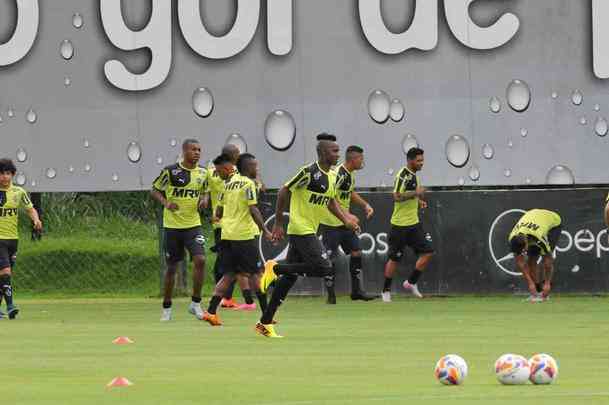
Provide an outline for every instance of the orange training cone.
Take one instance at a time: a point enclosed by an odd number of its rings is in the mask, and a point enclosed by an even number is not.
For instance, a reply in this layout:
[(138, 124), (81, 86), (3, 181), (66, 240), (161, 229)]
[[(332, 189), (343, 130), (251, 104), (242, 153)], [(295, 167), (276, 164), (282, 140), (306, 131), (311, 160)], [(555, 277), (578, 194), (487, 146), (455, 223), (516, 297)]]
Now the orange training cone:
[(116, 377), (106, 385), (107, 388), (118, 387), (127, 387), (132, 385), (134, 384), (127, 379), (128, 378), (122, 377)]
[(121, 336), (119, 337), (118, 337), (112, 341), (113, 344), (122, 345), (131, 344), (135, 342), (128, 337), (122, 336)]

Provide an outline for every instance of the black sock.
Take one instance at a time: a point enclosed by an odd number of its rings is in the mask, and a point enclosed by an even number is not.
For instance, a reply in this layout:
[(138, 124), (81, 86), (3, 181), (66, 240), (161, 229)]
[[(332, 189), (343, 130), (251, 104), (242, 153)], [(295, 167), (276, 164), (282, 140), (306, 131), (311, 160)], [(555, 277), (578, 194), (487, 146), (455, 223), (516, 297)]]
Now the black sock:
[(243, 296), (246, 304), (250, 305), (254, 303), (254, 301), (252, 295), (252, 291), (249, 289), (247, 289), (242, 291)]
[(261, 292), (262, 291), (256, 291), (256, 296), (258, 300), (261, 311), (262, 312), (264, 313), (266, 310), (268, 306), (267, 301), (267, 296), (266, 294)]
[(352, 294), (360, 293), (362, 291), (361, 284), (362, 257), (360, 256), (355, 257), (351, 256), (349, 265), (350, 269), (351, 281), (351, 286)]
[(410, 284), (415, 285), (418, 281), (420, 277), (422, 274), (422, 272), (416, 269), (414, 269), (409, 278), (408, 281)]
[(211, 314), (216, 314), (217, 309), (222, 299), (222, 297), (220, 296), (214, 295), (210, 300), (207, 312)]
[(236, 280), (234, 280), (229, 286), (225, 293), (223, 298), (227, 299), (228, 300), (232, 299), (236, 282)]
[(284, 275), (279, 278), (274, 289), (269, 303), (260, 320), (261, 323), (266, 325), (271, 324), (274, 318), (275, 314), (279, 307), (285, 299), (290, 290), (295, 283), (297, 281), (298, 277), (294, 275)]
[(541, 293), (543, 290), (543, 286), (541, 282), (537, 283), (536, 284), (536, 289), (538, 293)]
[(383, 292), (387, 292), (391, 291), (392, 278), (389, 278), (385, 277), (384, 283)]
[(196, 303), (200, 303), (201, 301), (201, 297), (192, 296), (192, 298), (191, 296), (192, 302)]
[(170, 300), (168, 301), (163, 301), (162, 306), (165, 309), (171, 308), (172, 306), (172, 301)]
[(13, 295), (11, 283), (11, 276), (9, 275), (2, 275), (4, 276), (0, 276), (0, 289), (2, 292), (5, 298), (7, 306), (7, 308), (9, 308), (13, 306)]

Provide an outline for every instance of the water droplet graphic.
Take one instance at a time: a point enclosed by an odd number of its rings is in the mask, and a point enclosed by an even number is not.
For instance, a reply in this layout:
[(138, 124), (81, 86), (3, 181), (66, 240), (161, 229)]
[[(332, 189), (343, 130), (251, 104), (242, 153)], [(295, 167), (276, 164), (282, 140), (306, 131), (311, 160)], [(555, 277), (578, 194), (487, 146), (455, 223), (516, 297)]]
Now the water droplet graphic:
[(61, 42), (60, 49), (60, 53), (63, 59), (68, 60), (72, 59), (72, 58), (74, 54), (74, 47), (71, 41), (66, 39)]
[(24, 162), (27, 160), (28, 156), (27, 151), (23, 148), (21, 147), (17, 149), (16, 153), (16, 157), (18, 162)]
[(575, 265), (571, 270), (572, 273), (578, 273), (580, 271), (580, 267), (579, 265)]
[(193, 93), (192, 98), (192, 106), (193, 110), (198, 116), (203, 117), (208, 117), (212, 113), (214, 106), (214, 101), (213, 96), (210, 90), (204, 87), (196, 89)]
[(586, 117), (581, 117), (580, 119), (580, 123), (581, 125), (585, 125), (587, 124), (587, 120)]
[(526, 178), (525, 181), (526, 184), (528, 185), (532, 183), (532, 182), (531, 178)]
[(552, 100), (553, 99), (557, 99), (558, 97), (558, 93), (554, 91), (554, 92), (551, 93)]
[(117, 173), (113, 173), (112, 176), (112, 181), (114, 182), (118, 182), (119, 178), (118, 174)]
[(526, 110), (530, 105), (531, 101), (531, 93), (530, 88), (527, 83), (521, 80), (515, 79), (508, 86), (506, 91), (506, 95), (508, 104), (514, 111), (518, 112), (522, 112)]
[(461, 177), (461, 178), (458, 179), (458, 182), (459, 186), (464, 186), (465, 184), (465, 179)]
[(161, 156), (157, 156), (156, 161), (157, 165), (161, 165), (163, 162), (163, 158)]
[(475, 165), (474, 165), (470, 168), (469, 173), (469, 178), (473, 181), (478, 181), (480, 178), (480, 172), (479, 168)]
[(57, 173), (55, 169), (53, 168), (47, 168), (45, 173), (47, 178), (52, 179), (53, 179), (56, 177)]
[(445, 145), (445, 151), (446, 157), (450, 164), (456, 167), (462, 167), (466, 164), (469, 159), (470, 153), (470, 149), (468, 141), (464, 137), (460, 135), (452, 135), (447, 141)]
[(177, 140), (174, 138), (170, 139), (170, 143), (169, 141), (171, 147), (176, 147), (177, 143)]
[(75, 28), (79, 29), (83, 27), (84, 21), (82, 15), (79, 13), (75, 13), (72, 18), (72, 24)]
[(16, 174), (15, 179), (15, 183), (19, 186), (23, 186), (27, 183), (27, 179), (25, 174), (20, 172)]
[(528, 130), (525, 128), (521, 128), (520, 133), (522, 138), (527, 137), (528, 133)]
[(85, 164), (84, 170), (87, 174), (88, 173), (92, 170), (92, 166), (91, 165), (87, 163), (88, 164)]
[(386, 185), (385, 181), (381, 181), (380, 186), (382, 188), (383, 188), (387, 187), (387, 183)]
[(513, 141), (510, 139), (509, 138), (507, 145), (509, 148), (513, 148)]
[(84, 148), (88, 148), (90, 147), (90, 143), (88, 139), (84, 139), (83, 142), (83, 144)]
[(35, 187), (37, 186), (37, 182), (34, 180), (32, 180), (30, 184), (32, 186), (30, 187)]
[(71, 78), (69, 77), (65, 77), (64, 80), (64, 85), (65, 87), (69, 87), (71, 84)]
[(561, 165), (556, 165), (550, 169), (546, 177), (546, 183), (550, 185), (571, 185), (575, 183), (575, 179), (573, 174), (571, 170), (567, 166)]
[(130, 162), (136, 163), (140, 161), (142, 155), (142, 151), (140, 146), (138, 143), (134, 142), (130, 142), (128, 145), (127, 150), (127, 156)]
[(491, 112), (495, 113), (499, 113), (501, 110), (501, 104), (500, 100), (496, 97), (492, 97), (489, 101), (489, 108)]
[(581, 92), (578, 90), (574, 90), (571, 96), (571, 100), (573, 104), (578, 106), (582, 104), (583, 100), (583, 96)]
[(265, 138), (267, 143), (274, 149), (280, 151), (284, 151), (290, 148), (294, 142), (296, 137), (296, 127), (295, 122), (292, 116), (289, 112), (282, 110), (277, 110), (270, 113), (265, 122)]
[(494, 148), (489, 144), (484, 144), (482, 147), (482, 155), (485, 159), (489, 160), (493, 158), (494, 156)]
[(390, 99), (387, 93), (381, 90), (375, 90), (369, 95), (368, 102), (368, 111), (370, 116), (375, 122), (379, 123), (383, 123), (387, 121), (389, 117), (390, 113)]
[(37, 113), (31, 108), (27, 111), (26, 115), (26, 119), (30, 124), (34, 124), (37, 120)]
[(406, 134), (403, 139), (402, 142), (402, 150), (404, 154), (407, 154), (410, 149), (415, 148), (419, 146), (417, 138), (414, 135), (410, 134)]
[(68, 168), (68, 172), (70, 173), (74, 173), (75, 169), (71, 164)]
[(598, 136), (603, 137), (607, 135), (609, 128), (608, 122), (602, 117), (598, 117), (595, 123), (595, 132)]
[(390, 118), (395, 122), (401, 122), (404, 117), (405, 113), (405, 109), (402, 103), (399, 99), (394, 99), (391, 104), (390, 109)]
[(0, 125), (3, 121), (2, 116), (0, 116)]
[(247, 151), (247, 144), (245, 140), (241, 135), (237, 133), (233, 133), (227, 138), (225, 143), (226, 145), (230, 144), (234, 145), (238, 148), (240, 153), (246, 153)]
[(395, 169), (391, 168), (387, 170), (387, 174), (390, 176), (392, 176), (394, 174), (394, 170)]
[(13, 118), (15, 114), (13, 109), (11, 108), (10, 108), (7, 110), (7, 114), (9, 118)]
[(511, 177), (512, 173), (511, 169), (505, 169), (504, 172), (504, 176), (508, 178)]
[(594, 111), (598, 111), (596, 112), (600, 111), (600, 106), (599, 104), (595, 104), (594, 109)]

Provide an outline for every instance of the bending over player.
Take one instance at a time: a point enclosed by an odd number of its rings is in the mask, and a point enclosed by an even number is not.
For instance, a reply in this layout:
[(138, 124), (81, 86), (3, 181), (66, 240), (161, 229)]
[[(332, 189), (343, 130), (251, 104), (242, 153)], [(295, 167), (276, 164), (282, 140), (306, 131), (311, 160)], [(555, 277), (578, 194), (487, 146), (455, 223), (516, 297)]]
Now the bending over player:
[[(528, 285), (531, 302), (538, 302), (548, 297), (550, 293), (554, 267), (554, 261), (553, 252), (562, 232), (561, 217), (555, 212), (542, 209), (532, 209), (524, 214), (514, 227), (508, 238), (511, 251), (515, 256), (516, 264), (521, 271)], [(543, 283), (539, 274), (538, 263), (540, 255), (542, 259), (542, 266), (544, 277)]]

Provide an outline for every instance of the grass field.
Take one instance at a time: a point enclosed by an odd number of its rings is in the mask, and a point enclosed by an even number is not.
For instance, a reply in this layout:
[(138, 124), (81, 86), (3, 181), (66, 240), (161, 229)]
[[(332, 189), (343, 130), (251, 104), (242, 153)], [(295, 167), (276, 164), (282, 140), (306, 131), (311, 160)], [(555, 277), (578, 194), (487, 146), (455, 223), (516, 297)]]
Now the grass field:
[[(533, 305), (518, 297), (466, 298), (398, 299), (391, 303), (353, 303), (343, 298), (335, 308), (325, 305), (321, 298), (290, 298), (280, 310), (278, 331), (287, 337), (281, 340), (271, 340), (255, 335), (252, 329), (258, 313), (221, 312), (225, 327), (212, 328), (186, 314), (187, 300), (175, 302), (173, 323), (159, 323), (159, 301), (146, 299), (50, 300), (22, 299), (19, 303), (22, 309), (21, 318), (15, 321), (0, 320), (0, 362), (2, 366), (1, 401), (5, 404), (309, 404), (386, 404), (418, 403), (427, 404), (605, 404), (609, 403), (609, 387), (607, 383), (609, 322), (607, 314), (609, 299), (594, 297), (556, 297), (549, 303)], [(554, 355), (560, 365), (560, 376), (555, 386), (501, 386), (496, 381), (491, 367), (498, 356), (508, 351), (528, 356), (542, 351)], [(470, 374), (463, 387), (444, 387), (435, 382), (432, 372), (436, 360), (445, 353), (459, 353), (469, 362)], [(128, 377), (135, 385), (127, 388), (106, 389), (105, 384), (118, 375)], [(134, 345), (116, 346), (110, 342), (122, 334), (136, 340)]]

